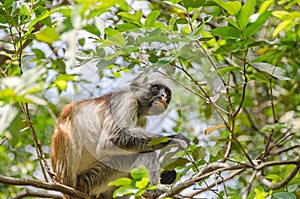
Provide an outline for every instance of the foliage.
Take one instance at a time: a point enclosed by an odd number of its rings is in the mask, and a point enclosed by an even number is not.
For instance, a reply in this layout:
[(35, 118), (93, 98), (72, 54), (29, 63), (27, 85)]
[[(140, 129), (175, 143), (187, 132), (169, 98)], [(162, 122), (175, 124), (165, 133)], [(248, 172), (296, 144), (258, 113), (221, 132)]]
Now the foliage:
[(136, 199), (137, 198), (142, 198), (142, 193), (146, 190), (153, 190), (157, 188), (156, 186), (150, 185), (149, 179), (148, 178), (148, 174), (147, 170), (145, 166), (140, 166), (142, 167), (132, 169), (130, 173), (131, 177), (132, 178), (119, 178), (118, 180), (109, 183), (109, 186), (118, 186), (118, 187), (114, 193), (114, 197), (120, 197), (126, 195), (134, 195)]
[[(300, 198), (299, 177), (300, 118), (299, 105), (300, 78), (299, 67), (300, 22), (299, 0), (254, 0), (240, 1), (202, 0), (133, 1), (117, 0), (105, 1), (89, 0), (63, 1), (25, 0), (21, 1), (1, 0), (0, 5), (0, 77), (0, 174), (17, 178), (32, 178), (50, 182), (48, 164), (50, 140), (55, 122), (62, 106), (76, 97), (96, 97), (106, 89), (102, 83), (95, 83), (93, 78), (88, 78), (87, 66), (93, 66), (93, 76), (102, 81), (110, 81), (133, 74), (143, 74), (147, 77), (154, 73), (167, 77), (174, 83), (174, 98), (169, 117), (171, 125), (165, 127), (164, 133), (183, 133), (191, 139), (191, 145), (187, 151), (162, 151), (160, 155), (164, 169), (178, 171), (177, 184), (162, 197), (166, 197), (190, 187), (195, 186), (200, 188), (193, 190), (188, 189), (186, 196), (191, 198), (206, 191), (220, 197), (240, 198), (243, 192), (243, 198)], [(132, 177), (115, 181), (112, 185), (121, 186), (115, 194), (131, 194), (140, 197), (145, 189), (153, 188), (148, 182), (146, 176), (137, 176), (132, 173)], [(3, 183), (0, 187), (0, 198), (13, 197), (28, 187), (18, 187)], [(235, 184), (229, 182), (231, 174)], [(192, 182), (183, 180), (189, 178)]]

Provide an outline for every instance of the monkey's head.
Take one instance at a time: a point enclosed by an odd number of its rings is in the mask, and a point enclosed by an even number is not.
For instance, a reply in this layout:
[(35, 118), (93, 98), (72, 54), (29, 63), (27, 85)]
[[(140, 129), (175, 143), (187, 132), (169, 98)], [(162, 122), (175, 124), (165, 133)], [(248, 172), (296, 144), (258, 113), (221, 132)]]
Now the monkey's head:
[(137, 98), (139, 105), (139, 110), (140, 114), (149, 115), (158, 115), (163, 113), (167, 108), (171, 100), (171, 90), (166, 86), (163, 83), (155, 81), (155, 82), (140, 83), (136, 82), (132, 83), (130, 87), (132, 92), (134, 93)]

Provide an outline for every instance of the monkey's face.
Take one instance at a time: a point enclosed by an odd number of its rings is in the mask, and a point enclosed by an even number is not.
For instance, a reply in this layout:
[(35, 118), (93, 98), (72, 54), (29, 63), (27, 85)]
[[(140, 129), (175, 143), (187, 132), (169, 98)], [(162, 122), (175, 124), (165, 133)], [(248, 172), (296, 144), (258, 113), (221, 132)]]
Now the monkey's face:
[(149, 91), (151, 96), (149, 100), (149, 115), (158, 115), (164, 112), (167, 108), (167, 107), (171, 100), (171, 90), (167, 87), (161, 84), (151, 84)]
[(134, 92), (134, 93), (137, 98), (139, 106), (139, 110), (138, 111), (140, 115), (158, 115), (163, 113), (167, 108), (167, 107), (171, 100), (171, 90), (160, 82), (144, 83), (144, 84), (137, 82), (135, 82), (131, 84), (131, 91)]

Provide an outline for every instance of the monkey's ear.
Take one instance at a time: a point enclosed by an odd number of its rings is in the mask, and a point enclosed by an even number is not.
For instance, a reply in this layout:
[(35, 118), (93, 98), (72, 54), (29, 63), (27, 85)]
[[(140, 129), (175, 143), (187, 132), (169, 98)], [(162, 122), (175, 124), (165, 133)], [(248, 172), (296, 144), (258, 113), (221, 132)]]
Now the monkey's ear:
[(140, 86), (138, 82), (132, 82), (130, 85), (130, 91), (134, 92), (138, 90)]

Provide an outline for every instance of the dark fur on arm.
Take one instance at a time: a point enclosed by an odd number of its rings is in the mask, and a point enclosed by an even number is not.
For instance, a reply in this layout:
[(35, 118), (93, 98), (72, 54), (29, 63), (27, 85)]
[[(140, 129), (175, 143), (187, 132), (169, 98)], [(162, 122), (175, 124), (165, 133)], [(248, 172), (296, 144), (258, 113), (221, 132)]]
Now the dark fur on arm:
[(132, 152), (152, 152), (156, 150), (158, 150), (166, 146), (171, 143), (175, 143), (180, 146), (184, 148), (180, 142), (180, 141), (184, 141), (187, 146), (189, 145), (190, 141), (184, 136), (180, 134), (167, 136), (165, 137), (172, 138), (171, 140), (150, 146), (149, 147), (149, 142), (157, 138), (162, 138), (166, 136), (164, 136), (156, 134), (151, 134), (146, 132), (141, 128), (134, 128), (130, 129), (123, 129), (119, 131), (117, 136), (113, 136), (109, 139), (112, 143), (113, 144), (122, 149), (125, 150)]

